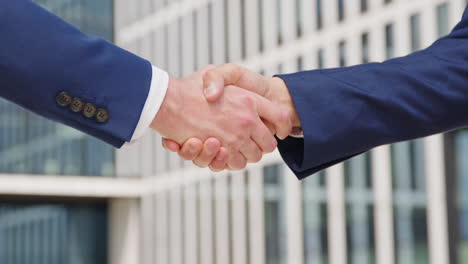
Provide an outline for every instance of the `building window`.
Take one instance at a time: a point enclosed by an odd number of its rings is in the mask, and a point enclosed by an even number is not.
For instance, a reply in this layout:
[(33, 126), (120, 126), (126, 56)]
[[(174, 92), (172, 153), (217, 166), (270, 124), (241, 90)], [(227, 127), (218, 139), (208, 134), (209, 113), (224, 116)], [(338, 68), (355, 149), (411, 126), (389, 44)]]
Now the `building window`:
[(387, 24), (385, 27), (385, 45), (386, 59), (390, 59), (394, 57), (394, 28), (393, 24)]
[(428, 253), (427, 214), (427, 206), (425, 176), (424, 144), (424, 140), (415, 140), (417, 141), (405, 142), (391, 145), (392, 176), (393, 182), (394, 212), (394, 220), (395, 250), (397, 263), (429, 263)]
[(375, 263), (375, 246), (374, 223), (374, 196), (372, 188), (372, 174), (371, 159), (370, 152), (356, 157), (344, 163), (345, 182), (346, 190), (346, 222), (347, 230), (348, 264)]
[(339, 58), (339, 67), (345, 67), (347, 63), (346, 62), (347, 57), (346, 50), (346, 43), (345, 41), (341, 41), (339, 44), (338, 50)]
[(360, 0), (360, 9), (361, 13), (364, 13), (368, 11), (368, 0)]
[(361, 60), (363, 64), (369, 63), (370, 62), (369, 39), (369, 33), (366, 32), (361, 35), (361, 51), (362, 55)]
[(316, 25), (318, 30), (322, 29), (323, 27), (323, 19), (322, 0), (316, 0)]
[(447, 167), (446, 171), (447, 177), (447, 190), (448, 224), (449, 228), (448, 232), (449, 236), (450, 263), (459, 264), (463, 264), (468, 262), (468, 164), (466, 161), (468, 157), (468, 130), (464, 129), (446, 134), (444, 144), (446, 149), (445, 154)]
[(302, 24), (303, 19), (302, 18), (302, 9), (301, 11), (302, 5), (301, 6), (302, 0), (296, 0), (296, 35), (297, 37), (301, 37), (303, 33)]
[(344, 4), (345, 6), (344, 0), (337, 0), (338, 2), (338, 21), (342, 22), (345, 18), (345, 8)]
[(286, 259), (286, 251), (287, 247), (286, 240), (285, 205), (285, 195), (283, 175), (281, 174), (282, 165), (275, 165), (271, 166), (264, 167), (264, 183), (265, 223), (266, 263), (285, 263)]
[(438, 37), (442, 37), (448, 34), (450, 29), (449, 28), (448, 9), (448, 3), (444, 3), (437, 6), (437, 31)]
[(282, 8), (282, 4), (281, 6), (282, 0), (277, 0), (276, 2), (277, 20), (277, 42), (278, 46), (281, 46), (283, 43), (283, 29), (282, 22), (283, 24)]
[(299, 56), (297, 59), (297, 71), (303, 71), (304, 67), (304, 60), (303, 56)]
[(421, 41), (421, 29), (420, 16), (419, 14), (415, 14), (410, 17), (410, 24), (411, 44), (411, 50), (414, 51), (420, 50), (422, 48)]
[(53, 263), (83, 263), (96, 264), (107, 263), (107, 243), (108, 239), (107, 230), (107, 204), (75, 204), (71, 205), (51, 203), (24, 203), (8, 202), (0, 205), (0, 258), (0, 263)]
[(324, 51), (323, 49), (319, 49), (317, 52), (317, 68), (319, 69), (323, 69), (324, 67)]
[(304, 255), (305, 264), (325, 263), (329, 263), (328, 252), (328, 237), (327, 232), (328, 228), (327, 197), (327, 192), (325, 182), (325, 172), (321, 172), (316, 175), (307, 178), (302, 181), (303, 221), (304, 225), (303, 235), (304, 239)]

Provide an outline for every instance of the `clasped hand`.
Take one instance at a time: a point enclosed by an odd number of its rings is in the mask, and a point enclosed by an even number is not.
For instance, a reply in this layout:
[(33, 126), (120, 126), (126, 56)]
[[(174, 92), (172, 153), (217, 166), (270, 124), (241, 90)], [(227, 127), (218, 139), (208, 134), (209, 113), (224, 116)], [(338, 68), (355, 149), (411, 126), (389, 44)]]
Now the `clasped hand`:
[(264, 154), (273, 152), (278, 145), (274, 135), (281, 139), (288, 137), (293, 130), (300, 127), (300, 123), (287, 87), (281, 79), (265, 77), (232, 64), (227, 64), (220, 66), (208, 66), (202, 70), (184, 79), (171, 79), (165, 99), (151, 126), (163, 136), (163, 146), (170, 151), (177, 152), (184, 160), (192, 160), (194, 164), (202, 168), (209, 167), (214, 171), (244, 169), (247, 164), (260, 161)]

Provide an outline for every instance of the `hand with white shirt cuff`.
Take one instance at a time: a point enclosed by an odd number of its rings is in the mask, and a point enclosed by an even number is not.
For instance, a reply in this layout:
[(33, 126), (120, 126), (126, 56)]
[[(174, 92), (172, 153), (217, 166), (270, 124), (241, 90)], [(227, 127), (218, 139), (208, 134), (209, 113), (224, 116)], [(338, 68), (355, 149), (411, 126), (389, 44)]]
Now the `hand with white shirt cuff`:
[[(221, 167), (232, 170), (244, 169), (248, 162), (257, 162), (262, 158), (263, 154), (272, 152), (276, 149), (277, 143), (274, 134), (281, 138), (285, 138), (291, 133), (291, 121), (286, 108), (263, 97), (251, 91), (231, 85), (222, 86), (222, 91), (213, 97), (212, 103), (205, 98), (204, 87), (204, 76), (207, 71), (217, 69), (213, 66), (209, 66), (203, 70), (183, 79), (170, 78), (166, 94), (163, 102), (150, 126), (154, 130), (171, 141), (167, 141), (165, 146), (170, 149), (176, 145), (185, 144), (188, 154), (192, 154), (191, 160), (199, 167), (208, 166), (216, 155), (215, 166)], [(197, 163), (200, 159), (204, 160), (208, 157), (213, 157), (208, 164)], [(192, 146), (189, 140), (194, 137), (201, 141)], [(194, 158), (193, 154), (204, 147), (204, 151)], [(197, 144), (204, 140), (206, 144)]]
[[(282, 79), (276, 77), (268, 78), (233, 64), (227, 64), (218, 67), (212, 68), (205, 73), (203, 77), (203, 82), (205, 86), (204, 94), (207, 100), (215, 105), (226, 91), (226, 87), (233, 85), (249, 91), (261, 96), (269, 101), (274, 103), (286, 110), (290, 119), (289, 126), (292, 125), (289, 135), (296, 137), (302, 137), (302, 131), (300, 121), (292, 99), (288, 89)], [(177, 142), (167, 139), (163, 139), (163, 146), (168, 150), (174, 152), (178, 152), (181, 157), (185, 159), (194, 161), (194, 164), (200, 167), (205, 167), (209, 166), (212, 171), (221, 171), (230, 168), (222, 162), (223, 158), (230, 154), (227, 150), (223, 148), (221, 143), (216, 137), (212, 137), (204, 142), (202, 138), (192, 137), (181, 146)], [(263, 119), (264, 123), (274, 135), (278, 130), (278, 124), (274, 125), (268, 120)], [(284, 139), (285, 135), (281, 135), (280, 139)], [(285, 128), (279, 128), (283, 130), (287, 128)]]

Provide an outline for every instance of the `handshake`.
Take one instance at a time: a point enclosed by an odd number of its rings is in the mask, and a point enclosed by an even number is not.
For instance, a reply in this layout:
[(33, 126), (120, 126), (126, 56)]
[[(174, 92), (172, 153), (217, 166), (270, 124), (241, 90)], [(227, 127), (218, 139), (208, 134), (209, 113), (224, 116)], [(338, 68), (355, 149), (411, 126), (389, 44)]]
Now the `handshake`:
[(228, 64), (220, 66), (208, 66), (188, 77), (179, 80), (171, 78), (166, 96), (157, 115), (150, 126), (163, 136), (163, 145), (167, 150), (178, 153), (183, 159), (193, 161), (196, 166), (203, 168), (209, 167), (212, 171), (233, 170), (239, 170), (245, 168), (248, 163), (254, 163), (260, 161), (264, 154), (273, 152), (277, 146), (275, 135), (280, 139), (284, 139), (291, 134), (299, 133), (301, 125), (288, 89), (283, 81), (279, 77), (268, 78), (232, 64)]

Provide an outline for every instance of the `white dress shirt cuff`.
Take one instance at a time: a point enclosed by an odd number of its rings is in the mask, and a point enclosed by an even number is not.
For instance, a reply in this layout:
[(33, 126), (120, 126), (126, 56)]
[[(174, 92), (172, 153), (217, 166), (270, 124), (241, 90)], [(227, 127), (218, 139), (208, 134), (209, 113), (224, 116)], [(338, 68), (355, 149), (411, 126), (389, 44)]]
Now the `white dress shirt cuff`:
[(138, 123), (132, 137), (130, 142), (126, 143), (125, 145), (131, 144), (144, 136), (144, 134), (150, 130), (150, 126), (152, 122), (157, 114), (165, 98), (168, 87), (169, 81), (169, 77), (168, 73), (158, 68), (153, 66), (152, 69), (152, 78), (148, 96), (145, 103)]

